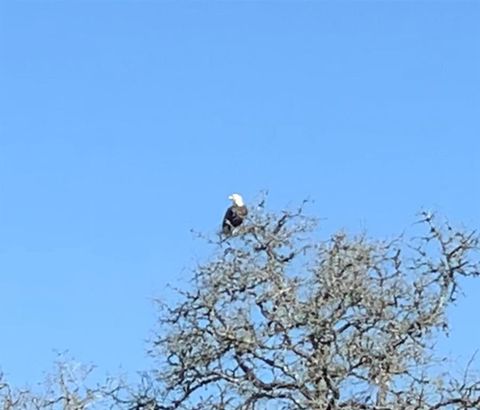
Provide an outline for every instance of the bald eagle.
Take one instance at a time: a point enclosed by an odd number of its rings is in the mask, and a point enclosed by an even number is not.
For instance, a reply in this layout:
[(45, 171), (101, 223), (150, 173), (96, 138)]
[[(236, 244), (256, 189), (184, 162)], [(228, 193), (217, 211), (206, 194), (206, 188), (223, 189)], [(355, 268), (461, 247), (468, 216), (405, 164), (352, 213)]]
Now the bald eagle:
[(227, 210), (223, 219), (222, 228), (223, 234), (227, 235), (231, 235), (233, 231), (236, 227), (240, 226), (248, 213), (247, 207), (244, 205), (243, 198), (238, 194), (233, 194), (228, 197), (233, 203)]

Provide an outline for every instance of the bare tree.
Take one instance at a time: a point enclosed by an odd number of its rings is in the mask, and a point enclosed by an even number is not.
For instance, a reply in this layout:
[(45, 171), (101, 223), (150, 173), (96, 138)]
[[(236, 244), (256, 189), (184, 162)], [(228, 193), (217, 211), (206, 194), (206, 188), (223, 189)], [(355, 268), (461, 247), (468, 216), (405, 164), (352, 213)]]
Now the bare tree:
[(94, 368), (60, 358), (54, 371), (38, 389), (14, 389), (0, 374), (0, 410), (88, 410), (114, 408), (125, 410), (270, 410), (455, 410), (480, 409), (480, 379), (471, 372), (469, 364), (463, 376), (458, 379), (441, 366), (443, 362), (434, 349), (436, 340), (448, 332), (447, 309), (455, 300), (463, 277), (479, 276), (479, 237), (472, 231), (457, 229), (427, 213), (422, 213), (419, 228), (423, 233), (415, 237), (400, 237), (386, 241), (372, 240), (363, 235), (352, 237), (343, 232), (334, 234), (327, 240), (318, 239), (315, 228), (316, 221), (304, 215), (303, 204), (298, 210), (267, 214), (262, 205), (250, 211), (250, 217), (234, 236), (211, 241), (215, 251), (210, 260), (195, 269), (188, 289), (178, 290), (177, 303), (160, 304), (159, 325), (152, 342), (151, 354), (156, 362), (154, 371), (144, 373), (138, 386), (118, 380), (110, 380), (92, 387), (88, 377)]
[(293, 212), (267, 213), (262, 206), (252, 210), (250, 217), (238, 234), (226, 240), (214, 241), (215, 253), (211, 260), (195, 269), (190, 289), (179, 290), (179, 301), (173, 305), (161, 305), (158, 330), (153, 340), (151, 353), (157, 362), (156, 369), (130, 398), (128, 409), (214, 409), (396, 410), (480, 409), (480, 379), (472, 379), (468, 371), (460, 381), (441, 368), (441, 358), (435, 356), (434, 342), (448, 331), (446, 309), (455, 301), (461, 277), (479, 276), (478, 252), (479, 238), (474, 232), (455, 228), (427, 213), (422, 213), (420, 222), (424, 233), (417, 237), (380, 241), (368, 239), (365, 235), (352, 237), (340, 231), (324, 241), (315, 239), (315, 221), (305, 216), (303, 206)]
[(45, 381), (35, 388), (27, 387), (20, 389), (12, 387), (5, 379), (3, 375), (0, 375), (0, 409), (5, 410), (86, 410), (103, 409), (118, 406), (110, 398), (118, 392), (122, 384), (117, 380), (107, 380), (104, 384), (90, 386), (89, 378), (95, 366), (81, 364), (60, 354), (55, 364), (54, 371), (46, 376)]

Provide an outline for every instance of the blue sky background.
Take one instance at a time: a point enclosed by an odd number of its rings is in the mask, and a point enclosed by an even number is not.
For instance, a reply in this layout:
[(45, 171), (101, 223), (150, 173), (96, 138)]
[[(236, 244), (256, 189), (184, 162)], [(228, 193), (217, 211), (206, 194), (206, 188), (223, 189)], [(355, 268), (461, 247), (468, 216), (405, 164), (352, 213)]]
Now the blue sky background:
[[(102, 371), (115, 372), (120, 366), (129, 373), (149, 367), (145, 342), (154, 326), (155, 313), (151, 298), (169, 294), (165, 283), (177, 281), (198, 259), (209, 256), (202, 243), (194, 239), (189, 229), (211, 233), (217, 229), (232, 192), (241, 192), (248, 202), (263, 189), (270, 190), (269, 205), (276, 210), (312, 197), (311, 213), (326, 219), (321, 230), (326, 234), (340, 228), (390, 236), (409, 226), (421, 208), (436, 209), (453, 220), (477, 229), (480, 225), (480, 2), (250, 2), (0, 1), (0, 366), (14, 382), (37, 381), (50, 366), (56, 350), (69, 350), (78, 360), (96, 363)], [(480, 283), (471, 280), (452, 315), (454, 334), (442, 347), (464, 358), (480, 346)]]

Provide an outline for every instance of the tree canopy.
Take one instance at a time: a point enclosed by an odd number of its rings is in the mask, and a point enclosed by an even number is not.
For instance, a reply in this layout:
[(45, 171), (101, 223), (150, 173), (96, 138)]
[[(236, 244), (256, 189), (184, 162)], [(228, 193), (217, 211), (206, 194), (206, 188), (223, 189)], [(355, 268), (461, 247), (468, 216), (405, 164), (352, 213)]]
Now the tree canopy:
[[(256, 409), (315, 410), (402, 410), (480, 409), (480, 379), (468, 368), (460, 380), (442, 365), (442, 358), (435, 350), (436, 341), (448, 332), (447, 308), (455, 301), (462, 277), (479, 276), (479, 236), (473, 231), (456, 227), (425, 211), (419, 216), (418, 235), (400, 235), (394, 239), (376, 240), (363, 235), (353, 236), (341, 231), (321, 240), (316, 233), (316, 220), (305, 215), (304, 205), (292, 211), (267, 212), (263, 201), (257, 208), (252, 207), (249, 217), (233, 237), (209, 239), (214, 249), (212, 257), (193, 269), (192, 281), (178, 292), (177, 302), (170, 304), (158, 303), (160, 310), (150, 352), (154, 362), (153, 370), (144, 373), (140, 384), (134, 386), (119, 382), (113, 387), (107, 384), (95, 390), (96, 396), (87, 396), (93, 390), (84, 390), (83, 397), (99, 397), (113, 407), (128, 409), (177, 409), (252, 410)], [(25, 408), (16, 406), (9, 387), (5, 384), (0, 386), (4, 409)], [(68, 407), (63, 399), (60, 409), (86, 409), (99, 404), (84, 400)], [(27, 408), (56, 408), (45, 405)]]

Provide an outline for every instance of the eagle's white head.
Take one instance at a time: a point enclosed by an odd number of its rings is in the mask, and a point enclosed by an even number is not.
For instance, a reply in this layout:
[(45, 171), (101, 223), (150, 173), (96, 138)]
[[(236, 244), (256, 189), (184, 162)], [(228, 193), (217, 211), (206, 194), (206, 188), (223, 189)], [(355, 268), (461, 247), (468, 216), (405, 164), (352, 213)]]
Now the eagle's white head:
[(236, 193), (234, 193), (228, 197), (235, 205), (240, 207), (243, 206), (244, 206), (244, 202), (242, 196)]

